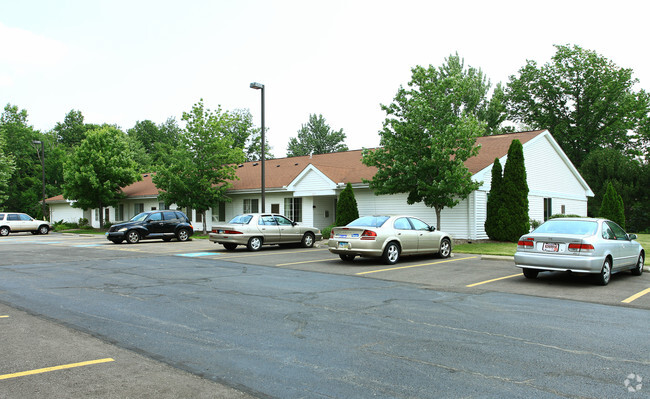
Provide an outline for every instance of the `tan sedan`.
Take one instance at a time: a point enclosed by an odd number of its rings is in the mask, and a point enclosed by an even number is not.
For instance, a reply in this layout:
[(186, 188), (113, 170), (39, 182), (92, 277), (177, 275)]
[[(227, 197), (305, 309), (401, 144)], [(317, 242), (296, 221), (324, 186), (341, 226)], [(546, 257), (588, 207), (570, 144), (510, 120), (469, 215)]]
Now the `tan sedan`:
[(343, 227), (336, 227), (332, 229), (328, 245), (330, 252), (338, 254), (343, 261), (353, 261), (356, 256), (367, 257), (380, 257), (388, 264), (396, 264), (401, 255), (426, 254), (437, 254), (443, 258), (450, 257), (452, 249), (452, 241), (450, 235), (438, 230), (417, 218), (409, 216), (384, 216), (368, 216), (359, 218)]
[(213, 226), (212, 231), (209, 235), (209, 241), (221, 244), (228, 250), (233, 250), (239, 245), (244, 245), (251, 251), (258, 251), (262, 245), (275, 244), (281, 245), (299, 243), (304, 247), (309, 248), (313, 246), (315, 241), (323, 239), (319, 229), (312, 227), (302, 226), (281, 215), (275, 214), (264, 214), (257, 213), (237, 215), (226, 224)]

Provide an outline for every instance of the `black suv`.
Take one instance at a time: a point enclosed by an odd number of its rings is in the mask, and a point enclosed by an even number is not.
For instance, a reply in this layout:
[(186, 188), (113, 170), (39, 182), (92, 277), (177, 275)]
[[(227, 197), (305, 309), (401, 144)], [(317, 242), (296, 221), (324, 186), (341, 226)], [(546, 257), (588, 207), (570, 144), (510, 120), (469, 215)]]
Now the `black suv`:
[(142, 239), (161, 239), (164, 241), (169, 241), (175, 237), (180, 241), (187, 241), (193, 233), (193, 227), (190, 221), (183, 212), (171, 210), (161, 210), (159, 211), (153, 211), (143, 212), (135, 216), (130, 221), (112, 225), (106, 234), (107, 239), (117, 244), (121, 243), (125, 240), (131, 244), (137, 243)]

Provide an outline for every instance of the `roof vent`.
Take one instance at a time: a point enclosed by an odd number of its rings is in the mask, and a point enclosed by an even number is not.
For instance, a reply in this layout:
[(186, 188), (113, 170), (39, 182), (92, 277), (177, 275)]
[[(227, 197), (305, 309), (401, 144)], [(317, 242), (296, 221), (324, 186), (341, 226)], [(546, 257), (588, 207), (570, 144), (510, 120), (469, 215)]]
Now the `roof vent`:
[(280, 167), (280, 164), (279, 164), (277, 165), (276, 166), (276, 167)]
[(148, 174), (144, 174), (143, 177), (148, 177)]
[(241, 164), (237, 166), (239, 167), (240, 168), (241, 168), (245, 165)]
[(258, 166), (258, 164), (260, 163), (257, 162), (253, 163), (253, 166)]
[(298, 163), (293, 164), (296, 166), (298, 166)]

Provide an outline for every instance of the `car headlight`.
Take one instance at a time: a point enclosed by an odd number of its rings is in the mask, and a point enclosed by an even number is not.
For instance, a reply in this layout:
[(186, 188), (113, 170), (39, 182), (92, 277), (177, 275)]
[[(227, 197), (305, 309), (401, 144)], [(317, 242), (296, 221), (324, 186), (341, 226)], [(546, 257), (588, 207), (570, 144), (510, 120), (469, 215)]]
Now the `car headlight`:
[(117, 231), (119, 232), (123, 232), (127, 230), (127, 228), (125, 227), (122, 228)]

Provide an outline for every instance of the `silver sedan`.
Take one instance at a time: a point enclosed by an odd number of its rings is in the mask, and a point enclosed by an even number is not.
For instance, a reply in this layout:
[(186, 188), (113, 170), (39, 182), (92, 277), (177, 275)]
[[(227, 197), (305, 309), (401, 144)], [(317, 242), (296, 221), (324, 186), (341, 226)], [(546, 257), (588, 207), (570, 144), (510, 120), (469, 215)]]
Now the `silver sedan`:
[(426, 254), (438, 254), (443, 258), (449, 257), (452, 250), (452, 241), (450, 235), (438, 230), (417, 218), (409, 216), (385, 216), (368, 216), (359, 218), (345, 226), (333, 228), (328, 243), (329, 251), (339, 255), (343, 261), (353, 261), (356, 256), (367, 257), (381, 257), (386, 264), (395, 264), (401, 255)]
[(255, 213), (253, 214), (244, 214), (236, 216), (226, 224), (213, 226), (212, 231), (209, 235), (209, 241), (221, 244), (228, 250), (233, 250), (239, 245), (244, 245), (251, 251), (258, 251), (262, 245), (273, 244), (288, 244), (299, 243), (304, 247), (309, 248), (313, 246), (315, 241), (323, 239), (319, 229), (312, 227), (302, 226), (281, 215)]
[(637, 242), (635, 234), (628, 234), (617, 224), (607, 219), (577, 218), (560, 218), (549, 220), (530, 233), (523, 236), (519, 239), (514, 259), (516, 266), (522, 268), (526, 278), (536, 278), (540, 271), (565, 271), (595, 274), (598, 278), (598, 284), (608, 285), (612, 273), (630, 270), (635, 275), (640, 276), (643, 271), (645, 256), (644, 248)]

